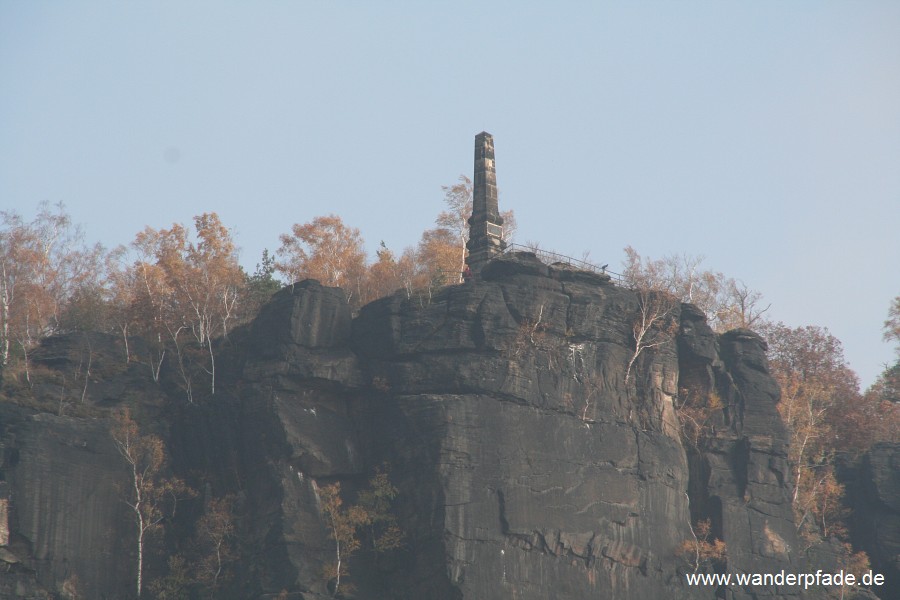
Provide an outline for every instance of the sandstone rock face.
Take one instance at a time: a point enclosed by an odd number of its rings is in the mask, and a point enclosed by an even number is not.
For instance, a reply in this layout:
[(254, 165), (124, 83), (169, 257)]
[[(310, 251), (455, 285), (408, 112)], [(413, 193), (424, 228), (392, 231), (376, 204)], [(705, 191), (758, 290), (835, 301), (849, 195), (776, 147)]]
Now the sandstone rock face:
[[(691, 474), (692, 508), (695, 515), (710, 517), (715, 531), (721, 526), (721, 535), (728, 545), (728, 570), (734, 573), (802, 572), (806, 563), (797, 539), (792, 514), (787, 453), (787, 433), (775, 409), (781, 393), (767, 371), (764, 340), (751, 331), (737, 329), (720, 336), (718, 357), (709, 361), (714, 389), (724, 404), (718, 428), (702, 454), (688, 447), (693, 469)], [(741, 589), (736, 586), (727, 593), (728, 598), (753, 598), (779, 595), (778, 589)], [(692, 357), (684, 355), (683, 360), (690, 361)]]
[[(638, 357), (636, 377), (625, 383), (625, 368), (634, 348), (631, 325), (640, 300), (635, 293), (520, 256), (499, 259), (485, 267), (482, 283), (451, 288), (425, 308), (395, 297), (366, 306), (354, 324), (353, 341), (370, 374), (388, 387), (380, 414), (389, 442), (387, 453), (401, 482), (421, 550), (401, 596), (428, 594), (449, 598), (585, 598), (611, 593), (611, 597), (713, 597), (715, 590), (685, 587), (676, 572), (685, 565), (678, 556), (678, 545), (691, 538), (690, 519), (710, 518), (729, 548), (728, 569), (754, 572), (798, 566), (787, 482), (786, 435), (775, 410), (779, 390), (767, 373), (762, 339), (748, 331), (737, 331), (718, 341), (696, 309), (688, 305), (673, 310), (682, 325), (678, 336)], [(709, 453), (685, 453), (673, 404), (678, 401), (680, 372), (693, 384), (728, 399)], [(729, 590), (730, 599), (777, 594), (777, 590)]]
[[(235, 467), (221, 470), (240, 473), (239, 480), (223, 487), (227, 491), (239, 491), (245, 499), (242, 522), (242, 537), (258, 560), (252, 569), (244, 573), (244, 598), (263, 589), (277, 594), (283, 588), (327, 595), (322, 573), (334, 551), (321, 511), (317, 486), (338, 480), (359, 478), (371, 464), (365, 460), (357, 426), (352, 419), (352, 405), (360, 402), (361, 367), (350, 347), (351, 315), (346, 296), (341, 289), (324, 287), (314, 281), (305, 281), (281, 290), (262, 311), (251, 328), (246, 359), (241, 368), (241, 392), (235, 396), (236, 420), (229, 421), (233, 434), (226, 436)], [(194, 454), (184, 456), (195, 468), (203, 469), (205, 463)], [(221, 444), (221, 436), (211, 435), (210, 444)], [(219, 449), (205, 454), (220, 456), (227, 453)], [(207, 417), (198, 417), (197, 426), (202, 427)]]
[(855, 541), (870, 557), (873, 570), (886, 575), (886, 583), (879, 592), (882, 598), (888, 600), (900, 600), (900, 444), (880, 443), (849, 468), (845, 468), (841, 478), (846, 487), (853, 512), (852, 518)]
[(637, 307), (635, 295), (618, 288), (553, 277), (551, 269), (528, 258), (496, 261), (485, 268), (482, 283), (451, 287), (425, 307), (394, 297), (367, 306), (354, 324), (353, 340), (372, 377), (386, 385), (380, 423), (389, 434), (380, 442), (399, 482), (404, 511), (413, 516), (411, 544), (419, 549), (396, 594), (403, 597), (476, 598), (583, 598), (626, 589), (632, 597), (653, 597), (673, 587), (676, 547), (688, 537), (687, 464), (673, 423), (665, 423), (677, 385), (677, 360), (673, 342), (639, 361), (640, 375), (625, 385), (624, 372), (630, 355), (626, 341), (631, 332), (629, 317)]
[[(122, 501), (119, 484), (127, 481), (127, 472), (108, 434), (108, 424), (98, 421), (85, 421), (45, 414), (26, 415), (6, 408), (0, 417), (4, 455), (2, 470), (8, 486), (10, 537), (4, 562), (14, 564), (15, 583), (0, 578), (0, 590), (8, 594), (1, 597), (46, 597), (36, 595), (40, 587), (57, 592), (66, 580), (77, 574), (81, 591), (91, 597), (128, 597), (132, 590), (129, 563), (120, 558), (133, 556), (133, 524)], [(20, 596), (15, 589), (25, 590)]]
[[(308, 280), (278, 292), (246, 333), (234, 336), (235, 351), (219, 363), (230, 367), (215, 398), (194, 407), (177, 398), (161, 414), (176, 472), (204, 474), (205, 494), (237, 494), (242, 555), (233, 598), (273, 597), (284, 588), (307, 599), (331, 596), (323, 568), (335, 557), (317, 493), (323, 485), (339, 481), (351, 497), (378, 465), (387, 463), (399, 493), (394, 508), (406, 534), (405, 549), (388, 561), (361, 552), (350, 564), (355, 598), (517, 599), (787, 598), (794, 590), (689, 588), (682, 574), (691, 568), (678, 549), (692, 537), (691, 522), (707, 518), (728, 547), (728, 571), (799, 570), (791, 513), (785, 432), (774, 408), (779, 391), (767, 372), (762, 339), (742, 329), (717, 338), (692, 305), (672, 305), (669, 328), (660, 345), (641, 351), (626, 382), (626, 369), (636, 350), (632, 328), (641, 300), (638, 294), (611, 284), (608, 277), (543, 263), (524, 253), (498, 258), (485, 266), (478, 282), (444, 288), (432, 297), (393, 296), (373, 302), (352, 319), (343, 292)], [(17, 489), (11, 504), (11, 536), (21, 535), (48, 564), (34, 567), (49, 589), (59, 590), (63, 575), (59, 556), (75, 556), (60, 529), (66, 499), (36, 481), (41, 462), (57, 456), (72, 471), (96, 465), (82, 477), (98, 490), (108, 489), (120, 469), (99, 423), (89, 442), (93, 461), (83, 460), (74, 431), (90, 432), (91, 424), (72, 419), (27, 415), (5, 428), (4, 440), (15, 440), (19, 461), (4, 460), (6, 479)], [(683, 442), (677, 414), (689, 392), (721, 399), (702, 449)], [(110, 497), (81, 517), (92, 523), (79, 542), (95, 551), (110, 528), (118, 541), (130, 539), (126, 520)], [(114, 597), (129, 578), (130, 558), (125, 550), (98, 567), (79, 563), (97, 590)], [(74, 440), (61, 455), (44, 440)], [(78, 484), (66, 482), (67, 498), (81, 498)]]

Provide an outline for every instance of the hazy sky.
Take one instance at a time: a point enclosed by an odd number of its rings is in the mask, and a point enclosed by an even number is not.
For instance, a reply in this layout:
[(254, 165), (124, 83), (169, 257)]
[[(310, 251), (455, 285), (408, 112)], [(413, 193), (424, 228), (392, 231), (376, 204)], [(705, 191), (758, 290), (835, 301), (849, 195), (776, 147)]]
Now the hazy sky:
[(543, 247), (619, 267), (626, 244), (654, 258), (673, 253), (704, 255), (706, 266), (742, 280), (772, 302), (771, 316), (792, 325), (824, 325), (842, 340), (851, 365), (867, 386), (894, 354), (880, 336), (888, 307), (900, 286), (900, 2), (728, 2), (369, 2), (345, 0), (256, 2), (33, 2), (0, 0), (0, 207), (32, 215), (39, 201), (63, 202), (90, 238), (111, 246), (129, 242), (143, 226), (163, 227), (214, 210), (236, 233), (245, 266), (252, 269), (264, 248), (277, 249), (279, 234), (320, 214), (335, 213), (361, 230), (371, 253), (381, 240), (396, 251), (415, 243), (442, 208), (441, 186), (472, 170), (474, 136), (483, 129), (495, 135), (501, 208), (516, 210), (519, 242), (540, 241)]

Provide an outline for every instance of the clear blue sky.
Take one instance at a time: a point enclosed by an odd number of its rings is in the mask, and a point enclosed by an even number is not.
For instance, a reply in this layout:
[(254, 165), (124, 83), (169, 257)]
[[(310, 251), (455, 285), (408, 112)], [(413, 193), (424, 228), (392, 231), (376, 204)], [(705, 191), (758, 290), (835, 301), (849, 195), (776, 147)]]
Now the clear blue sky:
[(867, 386), (894, 354), (880, 336), (889, 303), (900, 288), (900, 1), (843, 2), (371, 2), (334, 0), (285, 2), (35, 2), (0, 0), (0, 208), (32, 214), (39, 201), (63, 201), (90, 238), (111, 246), (129, 242), (144, 225), (163, 227), (214, 210), (235, 230), (245, 265), (252, 268), (264, 247), (274, 250), (291, 224), (334, 212), (361, 230), (371, 252), (381, 240), (396, 250), (415, 243), (442, 207), (441, 186), (472, 170), (473, 136), (484, 129), (495, 136), (501, 208), (516, 210), (520, 240), (578, 256), (586, 249), (596, 261), (618, 267), (626, 244), (651, 257), (680, 252), (706, 256), (706, 266), (743, 280), (773, 303), (771, 316), (790, 325), (825, 325), (843, 341), (848, 358)]

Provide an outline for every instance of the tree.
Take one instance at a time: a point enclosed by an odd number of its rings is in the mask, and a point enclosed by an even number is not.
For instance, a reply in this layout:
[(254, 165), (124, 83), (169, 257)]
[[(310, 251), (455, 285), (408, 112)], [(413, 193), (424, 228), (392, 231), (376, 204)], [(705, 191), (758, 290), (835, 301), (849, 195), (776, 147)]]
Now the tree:
[(710, 519), (699, 520), (695, 525), (689, 525), (692, 533), (692, 539), (683, 541), (677, 552), (689, 562), (695, 573), (702, 568), (719, 566), (727, 560), (727, 548), (725, 542), (715, 537), (712, 532), (712, 524)]
[(193, 401), (192, 380), (185, 358), (185, 346), (191, 340), (206, 353), (209, 360), (210, 392), (216, 394), (216, 366), (213, 339), (228, 334), (229, 322), (235, 318), (237, 303), (244, 284), (244, 275), (237, 262), (237, 251), (230, 233), (215, 213), (205, 213), (194, 218), (196, 242), (189, 240), (186, 228), (176, 223), (169, 229), (156, 230), (148, 227), (137, 235), (131, 246), (136, 258), (127, 270), (114, 278), (114, 297), (122, 306), (118, 312), (123, 333), (133, 321), (139, 330), (155, 347), (149, 362), (156, 380), (168, 347), (173, 350), (189, 401)]
[(423, 284), (436, 286), (459, 283), (463, 272), (459, 267), (457, 248), (455, 239), (449, 230), (440, 228), (426, 230), (423, 234), (417, 248), (416, 259), (421, 268)]
[(729, 279), (725, 281), (725, 295), (717, 310), (715, 323), (720, 331), (725, 331), (737, 328), (754, 328), (760, 326), (763, 320), (763, 314), (767, 312), (771, 305), (762, 306), (763, 300), (762, 294), (747, 287), (744, 281)]
[(626, 285), (633, 289), (647, 289), (667, 292), (684, 302), (695, 304), (706, 314), (710, 326), (718, 332), (740, 327), (748, 328), (758, 326), (770, 305), (763, 307), (761, 294), (748, 288), (743, 282), (725, 276), (719, 272), (701, 269), (703, 258), (686, 255), (672, 255), (656, 260), (643, 257), (629, 245), (625, 250), (626, 256), (623, 273)]
[(150, 583), (149, 589), (154, 600), (191, 600), (189, 588), (197, 582), (191, 573), (191, 567), (181, 554), (168, 557), (168, 573), (163, 577), (158, 578)]
[(514, 211), (512, 209), (505, 211), (501, 211), (501, 217), (503, 220), (501, 235), (501, 239), (506, 243), (510, 243), (514, 240), (515, 234), (518, 228), (517, 220), (515, 216)]
[(657, 347), (665, 343), (673, 337), (677, 324), (672, 317), (676, 304), (675, 298), (664, 292), (659, 292), (647, 289), (638, 290), (639, 302), (637, 314), (632, 321), (632, 332), (635, 343), (635, 348), (626, 368), (625, 383), (628, 384), (633, 366), (642, 352), (648, 349)]
[(22, 220), (16, 213), (2, 212), (3, 228), (0, 232), (0, 318), (2, 322), (0, 326), (0, 358), (4, 367), (9, 363), (11, 340), (20, 336), (19, 331), (28, 324), (28, 303), (23, 297), (39, 261), (37, 248), (38, 244), (33, 231)]
[(681, 438), (697, 451), (702, 453), (707, 442), (714, 434), (714, 417), (722, 412), (723, 406), (720, 396), (714, 391), (708, 391), (696, 387), (681, 390), (679, 396), (680, 402), (676, 407), (678, 416), (681, 426)]
[(794, 493), (792, 498), (799, 529), (816, 522), (824, 533), (840, 529), (842, 489), (834, 477), (833, 463), (836, 452), (859, 449), (860, 438), (845, 427), (844, 421), (858, 412), (862, 403), (856, 375), (846, 364), (840, 342), (824, 328), (812, 326), (792, 328), (780, 323), (764, 327), (762, 332), (767, 341), (770, 372), (782, 388), (782, 396), (778, 409), (792, 437), (788, 456), (793, 468)]
[(854, 432), (864, 439), (863, 448), (877, 441), (900, 442), (900, 296), (894, 298), (889, 309), (888, 318), (884, 324), (884, 337), (886, 341), (894, 341), (898, 343), (895, 349), (897, 358), (893, 364), (886, 365), (883, 371), (863, 396), (862, 406), (851, 414), (842, 414), (840, 423), (850, 432)]
[[(892, 423), (897, 423), (900, 419), (898, 412), (900, 408), (900, 295), (893, 299), (888, 312), (888, 318), (884, 323), (884, 341), (893, 341), (897, 344), (895, 348), (896, 360), (893, 365), (887, 365), (869, 392), (875, 400), (877, 397), (885, 411), (893, 415)], [(900, 434), (900, 427), (897, 427), (891, 439), (895, 441)]]
[(404, 536), (391, 512), (391, 506), (398, 493), (397, 489), (390, 483), (386, 465), (382, 465), (370, 479), (367, 487), (359, 493), (356, 504), (345, 507), (341, 495), (340, 482), (321, 487), (318, 491), (321, 502), (321, 508), (330, 532), (330, 536), (335, 542), (335, 562), (326, 566), (325, 577), (336, 582), (332, 594), (336, 596), (340, 587), (342, 578), (349, 574), (346, 562), (361, 546), (362, 539), (367, 533), (373, 551), (381, 553), (401, 547)]
[(197, 539), (201, 554), (197, 570), (199, 581), (209, 589), (214, 592), (218, 589), (225, 569), (236, 557), (232, 544), (235, 530), (233, 515), (234, 496), (227, 496), (223, 498), (213, 498), (208, 501), (205, 512), (197, 524)]
[[(465, 268), (465, 261), (467, 254), (467, 243), (469, 239), (469, 220), (473, 211), (473, 183), (466, 175), (460, 175), (456, 184), (442, 187), (446, 209), (439, 214), (435, 221), (439, 231), (446, 231), (453, 240), (454, 251), (447, 248), (441, 250), (442, 254), (451, 255), (456, 254), (455, 263), (445, 259), (445, 267), (453, 266), (445, 271), (456, 273), (454, 283), (459, 283)], [(500, 216), (503, 220), (502, 233), (502, 239), (507, 242), (511, 241), (517, 226), (513, 210), (502, 211)]]
[[(900, 343), (900, 296), (896, 296), (893, 300), (889, 309), (888, 318), (884, 323), (884, 337), (885, 341), (894, 341)], [(900, 344), (896, 349), (899, 357), (900, 355)]]
[(704, 258), (685, 255), (674, 255), (655, 260), (643, 257), (629, 245), (625, 248), (626, 258), (623, 275), (628, 287), (635, 289), (644, 289), (665, 291), (685, 302), (690, 302), (704, 308), (715, 303), (715, 297), (719, 292), (724, 277), (720, 273), (702, 272), (698, 269)]
[(404, 536), (395, 516), (391, 511), (392, 504), (398, 494), (398, 490), (390, 481), (387, 464), (376, 469), (376, 473), (369, 480), (367, 487), (358, 494), (358, 503), (367, 513), (368, 540), (373, 550), (377, 552), (383, 552), (398, 548), (402, 545)]
[(855, 394), (843, 402), (837, 404), (828, 417), (833, 426), (837, 447), (841, 451), (857, 454), (867, 451), (877, 442), (900, 442), (900, 402), (897, 398), (899, 368), (897, 364), (884, 371), (864, 394)]
[(179, 294), (178, 282), (186, 277), (184, 255), (187, 250), (187, 236), (185, 227), (174, 223), (171, 229), (155, 230), (149, 227), (137, 235), (132, 245), (138, 253), (138, 261), (132, 266), (136, 273), (135, 279), (139, 287), (136, 314), (141, 325), (139, 331), (155, 342), (153, 352), (157, 360), (151, 355), (150, 364), (154, 374), (154, 379), (158, 381), (163, 359), (170, 348), (175, 351), (176, 364), (182, 379), (189, 402), (193, 402), (193, 384), (185, 360), (184, 352), (190, 325), (188, 307), (183, 295)]
[(315, 279), (324, 285), (344, 288), (354, 302), (358, 297), (365, 271), (366, 257), (359, 229), (347, 227), (340, 218), (334, 215), (317, 217), (307, 224), (293, 224), (290, 234), (280, 235), (281, 245), (276, 254), (282, 259), (275, 262), (275, 268), (292, 282), (308, 278)]
[(894, 406), (894, 409), (900, 409), (900, 360), (898, 360), (892, 365), (885, 366), (885, 369), (878, 377), (867, 393), (872, 395), (879, 400)]
[(460, 278), (465, 268), (465, 260), (467, 252), (466, 245), (469, 238), (469, 225), (468, 221), (471, 216), (473, 208), (473, 185), (471, 180), (464, 175), (460, 175), (457, 183), (451, 186), (441, 186), (445, 194), (444, 199), (447, 209), (439, 214), (435, 221), (438, 227), (449, 232), (455, 241), (457, 259), (455, 270)]
[(92, 247), (85, 245), (80, 228), (73, 225), (62, 204), (51, 207), (44, 202), (33, 220), (27, 223), (18, 213), (11, 211), (0, 212), (0, 361), (4, 365), (9, 364), (11, 342), (15, 341), (22, 353), (28, 380), (28, 352), (38, 340), (59, 330), (61, 315), (66, 304), (76, 291), (99, 285), (98, 278), (103, 250), (98, 244)]
[(270, 254), (268, 249), (264, 249), (261, 258), (261, 262), (256, 265), (254, 274), (246, 276), (245, 283), (246, 294), (247, 298), (245, 320), (249, 320), (258, 312), (259, 308), (269, 300), (282, 287), (282, 283), (274, 277), (275, 269), (275, 260)]
[(405, 289), (408, 298), (417, 282), (418, 267), (414, 252), (408, 248), (398, 259), (382, 240), (380, 248), (377, 252), (377, 261), (369, 266), (366, 275), (366, 282), (363, 297), (363, 303), (392, 294), (399, 289)]
[[(119, 247), (111, 252), (107, 258), (109, 264), (108, 269), (108, 306), (109, 318), (114, 327), (122, 336), (125, 352), (125, 361), (127, 365), (131, 360), (129, 337), (131, 327), (139, 322), (137, 311), (138, 300), (143, 290), (139, 283), (139, 270), (128, 265), (121, 264), (126, 258), (127, 248)], [(158, 381), (158, 371), (150, 367), (155, 381)], [(145, 336), (147, 342), (153, 344), (154, 338), (151, 332), (151, 336)], [(153, 321), (151, 312), (151, 322)]]
[(188, 243), (182, 256), (183, 262), (170, 276), (181, 301), (187, 306), (191, 331), (198, 344), (206, 347), (210, 361), (211, 393), (215, 394), (216, 375), (215, 368), (215, 356), (212, 340), (218, 336), (227, 336), (229, 323), (235, 314), (235, 308), (243, 282), (243, 274), (237, 262), (237, 252), (230, 233), (215, 213), (205, 213), (194, 218), (197, 243)]
[(113, 295), (120, 326), (127, 343), (127, 329), (133, 324), (135, 332), (143, 337), (149, 347), (148, 361), (154, 381), (158, 381), (170, 337), (175, 336), (176, 344), (182, 331), (173, 290), (167, 280), (165, 269), (158, 263), (158, 240), (162, 234), (148, 227), (137, 235), (130, 247), (135, 254), (134, 262), (114, 279)]
[(335, 580), (333, 595), (337, 595), (341, 582), (341, 578), (348, 574), (346, 561), (360, 546), (360, 542), (357, 532), (358, 528), (369, 524), (370, 520), (367, 512), (360, 506), (344, 507), (341, 495), (341, 488), (340, 483), (335, 483), (319, 488), (319, 497), (321, 501), (321, 507), (330, 531), (330, 535), (335, 542), (335, 563), (326, 567), (326, 576)]
[[(167, 573), (151, 582), (149, 589), (154, 598), (162, 600), (186, 600), (199, 597), (218, 598), (223, 585), (228, 576), (228, 569), (237, 557), (234, 547), (235, 528), (233, 507), (235, 500), (234, 494), (219, 498), (210, 498), (206, 503), (203, 514), (196, 523), (195, 533), (189, 551), (169, 556)], [(206, 593), (198, 594), (202, 590)]]
[(89, 331), (108, 332), (117, 329), (111, 314), (109, 296), (106, 286), (100, 283), (90, 283), (75, 289), (67, 300), (60, 314), (58, 328), (59, 332)]
[(407, 247), (403, 252), (397, 262), (395, 272), (408, 298), (412, 296), (413, 288), (420, 287), (423, 278), (421, 265), (418, 260), (416, 252), (413, 248)]
[(129, 482), (125, 501), (133, 513), (137, 530), (136, 548), (137, 552), (136, 579), (136, 594), (141, 597), (143, 585), (146, 542), (149, 534), (162, 527), (163, 521), (174, 513), (176, 501), (181, 497), (192, 495), (192, 491), (180, 479), (163, 477), (166, 461), (165, 449), (161, 439), (153, 435), (142, 435), (130, 412), (127, 408), (115, 416), (110, 433), (117, 449), (129, 467)]

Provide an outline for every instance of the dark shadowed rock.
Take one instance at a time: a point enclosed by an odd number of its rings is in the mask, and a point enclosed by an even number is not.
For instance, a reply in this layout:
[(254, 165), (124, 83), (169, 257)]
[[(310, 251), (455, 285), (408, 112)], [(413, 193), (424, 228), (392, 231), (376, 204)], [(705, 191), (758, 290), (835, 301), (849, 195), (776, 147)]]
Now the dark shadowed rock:
[[(683, 305), (679, 342), (682, 385), (708, 395), (714, 394), (722, 406), (721, 416), (714, 419), (711, 434), (701, 449), (688, 446), (691, 475), (690, 493), (692, 514), (696, 520), (709, 519), (715, 532), (727, 543), (727, 565), (730, 572), (758, 573), (802, 570), (806, 563), (793, 523), (787, 455), (788, 434), (775, 408), (781, 393), (768, 371), (764, 342), (760, 336), (746, 329), (732, 330), (716, 338), (697, 309), (691, 305)], [(726, 597), (737, 599), (797, 594), (797, 589), (734, 589)]]
[(349, 338), (351, 318), (351, 313), (345, 292), (339, 288), (328, 288), (313, 280), (305, 280), (285, 287), (273, 296), (269, 303), (264, 306), (254, 323), (255, 349), (259, 352), (270, 352), (288, 344), (294, 344), (308, 348), (334, 348), (345, 344)]
[(150, 367), (142, 362), (147, 356), (147, 346), (140, 338), (129, 338), (130, 361), (126, 360), (125, 343), (121, 336), (95, 332), (74, 332), (42, 339), (40, 345), (31, 353), (30, 362), (37, 368), (47, 368), (53, 377), (40, 377), (32, 390), (34, 395), (49, 404), (63, 405), (62, 414), (71, 414), (74, 408), (95, 407), (108, 408), (120, 405), (123, 398), (141, 396), (149, 401), (153, 384)]
[[(33, 573), (34, 581), (49, 590), (57, 590), (68, 577), (77, 573), (83, 593), (90, 597), (127, 597), (132, 589), (132, 570), (129, 563), (121, 558), (135, 556), (131, 542), (134, 525), (123, 499), (122, 489), (128, 484), (128, 472), (109, 435), (109, 423), (103, 420), (83, 420), (44, 414), (30, 414), (15, 407), (0, 405), (0, 439), (3, 445), (3, 461), (0, 471), (6, 483), (9, 502), (9, 552), (19, 560), (13, 571), (21, 578), (28, 572)], [(25, 594), (4, 597), (39, 597)], [(0, 590), (6, 584), (0, 574)]]
[[(704, 471), (698, 470), (698, 507), (688, 506), (689, 475), (674, 408), (680, 369), (699, 373), (710, 389), (721, 385), (734, 400), (731, 413), (773, 411), (778, 392), (767, 373), (761, 340), (749, 333), (724, 338), (730, 352), (728, 363), (719, 355), (719, 343), (695, 308), (687, 307), (678, 340), (643, 354), (637, 362), (637, 381), (626, 385), (623, 371), (633, 351), (631, 324), (638, 307), (637, 294), (585, 278), (544, 276), (529, 255), (515, 254), (487, 264), (482, 282), (446, 289), (426, 307), (392, 297), (364, 308), (354, 325), (353, 341), (372, 373), (389, 387), (378, 409), (379, 428), (389, 433), (376, 441), (392, 462), (416, 552), (407, 578), (395, 582), (402, 598), (430, 594), (440, 598), (579, 598), (596, 596), (606, 590), (629, 590), (622, 598), (709, 597), (709, 590), (685, 588), (679, 576), (678, 545), (690, 538), (689, 515), (713, 517), (739, 568), (793, 566), (794, 539), (787, 482), (779, 474), (786, 466), (784, 430), (722, 418), (723, 441), (716, 441)], [(765, 590), (735, 592), (732, 598), (750, 597)]]
[(874, 571), (886, 575), (887, 583), (877, 592), (885, 600), (900, 600), (900, 444), (878, 443), (857, 461), (843, 464), (839, 472), (840, 478), (846, 487), (850, 506), (853, 510), (852, 518), (854, 542), (868, 554)]
[(609, 274), (583, 270), (566, 263), (558, 262), (550, 265), (549, 273), (552, 278), (564, 281), (578, 282), (594, 286), (609, 284), (612, 280)]
[(541, 277), (546, 277), (549, 272), (549, 267), (537, 258), (536, 254), (532, 252), (510, 252), (496, 258), (485, 265), (481, 272), (481, 279), (485, 281), (492, 281), (516, 275), (529, 275)]
[(351, 313), (345, 292), (339, 288), (327, 288), (314, 280), (306, 280), (284, 288), (273, 296), (270, 302), (263, 307), (253, 324), (247, 344), (248, 359), (245, 376), (253, 381), (285, 376), (315, 379), (324, 382), (357, 383), (358, 367), (354, 356), (347, 346), (351, 328)]
[(253, 553), (265, 558), (248, 589), (263, 589), (275, 593), (302, 584), (302, 588), (323, 594), (327, 592), (322, 573), (333, 552), (319, 506), (317, 478), (324, 482), (361, 475), (365, 467), (357, 430), (350, 416), (350, 391), (363, 384), (357, 358), (348, 345), (351, 327), (350, 312), (344, 291), (308, 280), (283, 289), (264, 307), (251, 329), (237, 404), (239, 426), (233, 443), (246, 479), (247, 517), (242, 523), (244, 535)]

